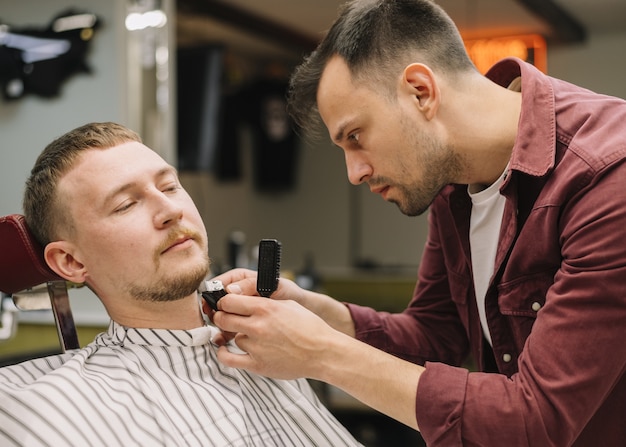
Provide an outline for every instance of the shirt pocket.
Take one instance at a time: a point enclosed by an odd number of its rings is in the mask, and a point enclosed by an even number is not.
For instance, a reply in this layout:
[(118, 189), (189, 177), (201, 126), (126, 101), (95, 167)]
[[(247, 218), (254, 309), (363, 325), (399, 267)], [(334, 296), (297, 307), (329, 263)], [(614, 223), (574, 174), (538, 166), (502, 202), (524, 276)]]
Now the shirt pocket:
[(518, 278), (498, 285), (498, 304), (500, 313), (507, 318), (517, 346), (521, 349), (531, 331), (538, 314), (545, 305), (547, 291), (554, 284), (554, 273), (551, 269), (550, 271), (544, 271)]

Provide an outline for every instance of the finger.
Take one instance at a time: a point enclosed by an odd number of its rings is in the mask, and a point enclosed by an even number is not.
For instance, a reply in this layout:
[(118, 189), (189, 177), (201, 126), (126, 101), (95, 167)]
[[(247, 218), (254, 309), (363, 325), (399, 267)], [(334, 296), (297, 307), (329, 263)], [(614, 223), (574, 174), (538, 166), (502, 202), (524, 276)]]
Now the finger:
[(222, 346), (226, 344), (227, 342), (223, 332), (220, 332), (214, 336), (213, 337), (211, 340), (213, 343), (219, 346)]
[(213, 314), (216, 312), (208, 305), (207, 301), (203, 299), (201, 302), (201, 306), (203, 313), (207, 315), (210, 320), (213, 321)]
[(228, 293), (232, 293), (253, 296), (258, 294), (256, 288), (256, 273), (254, 277), (250, 277), (240, 280), (233, 282), (225, 286)]
[[(214, 320), (214, 317), (216, 313), (216, 311), (211, 308), (206, 302), (203, 302), (202, 308), (203, 312), (207, 315), (208, 319), (214, 324), (216, 324)], [(226, 340), (227, 341), (234, 337), (236, 333), (226, 332), (223, 331), (219, 334), (223, 334), (223, 336)]]
[(227, 332), (219, 332), (212, 338), (212, 342), (219, 346), (226, 345), (230, 340), (234, 338), (236, 334), (235, 333)]
[(248, 316), (243, 316), (235, 314), (222, 311), (219, 311), (214, 314), (213, 323), (224, 333), (237, 333), (242, 331), (246, 332), (250, 329), (246, 323), (249, 318)]
[(267, 298), (263, 298), (258, 296), (253, 296), (241, 295), (229, 293), (219, 300), (218, 305), (219, 310), (223, 311), (230, 314), (234, 314), (242, 316), (250, 316), (261, 306), (269, 304)]
[(251, 368), (253, 361), (250, 355), (240, 354), (232, 352), (228, 350), (227, 346), (220, 346), (218, 349), (217, 356), (218, 360), (223, 364), (230, 367), (241, 369), (247, 369)]
[(248, 269), (241, 268), (237, 268), (228, 271), (217, 276), (214, 279), (221, 281), (224, 285), (244, 280), (250, 277), (256, 277), (256, 272)]

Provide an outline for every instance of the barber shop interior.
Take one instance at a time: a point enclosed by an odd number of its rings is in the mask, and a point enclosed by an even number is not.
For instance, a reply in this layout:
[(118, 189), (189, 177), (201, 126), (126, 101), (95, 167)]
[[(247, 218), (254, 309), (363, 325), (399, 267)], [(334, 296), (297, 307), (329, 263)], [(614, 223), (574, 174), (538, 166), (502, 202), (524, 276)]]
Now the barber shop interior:
[[(0, 216), (4, 216), (0, 233), (0, 363), (1, 367), (83, 348), (109, 327), (110, 315), (90, 288), (49, 274), (37, 248), (23, 247), (28, 236), (5, 219), (21, 215), (24, 185), (40, 152), (50, 141), (87, 122), (118, 122), (140, 134), (144, 143), (177, 170), (181, 185), (193, 200), (206, 227), (211, 278), (238, 267), (255, 270), (260, 267), (259, 244), (264, 239), (280, 240), (280, 275), (304, 289), (326, 294), (341, 302), (371, 307), (381, 312), (401, 313), (411, 301), (428, 235), (429, 212), (407, 218), (396, 205), (371, 192), (366, 182), (353, 182), (346, 172), (346, 157), (322, 124), (319, 135), (304, 134), (291, 121), (286, 100), (293, 71), (318, 45), (340, 11), (341, 0), (0, 0)], [(525, 61), (543, 73), (605, 95), (626, 98), (626, 2), (619, 0), (436, 0), (457, 25), (471, 61), (483, 75), (500, 60), (512, 57)], [(419, 432), (371, 407), (337, 387), (312, 379), (307, 379), (319, 400), (359, 443), (366, 446), (426, 446)], [(464, 366), (473, 370), (473, 360), (469, 357)]]

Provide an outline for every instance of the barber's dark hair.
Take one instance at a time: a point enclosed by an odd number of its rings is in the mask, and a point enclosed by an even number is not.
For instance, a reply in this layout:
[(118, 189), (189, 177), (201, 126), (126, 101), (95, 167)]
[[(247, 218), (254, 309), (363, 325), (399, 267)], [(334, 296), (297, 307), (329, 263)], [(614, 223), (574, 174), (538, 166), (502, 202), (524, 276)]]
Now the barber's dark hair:
[(128, 142), (134, 141), (141, 142), (139, 135), (133, 131), (119, 124), (108, 122), (102, 123), (89, 123), (66, 133), (49, 144), (39, 156), (26, 183), (23, 201), (23, 209), (26, 222), (36, 239), (45, 246), (49, 242), (56, 240), (59, 236), (59, 229), (64, 228), (72, 232), (73, 224), (71, 217), (67, 211), (67, 206), (60, 201), (57, 192), (58, 182), (74, 165), (77, 159), (82, 152), (89, 149), (107, 149)]
[(463, 41), (454, 23), (443, 9), (430, 0), (352, 0), (341, 7), (339, 16), (315, 51), (310, 54), (294, 72), (290, 80), (288, 109), (296, 124), (306, 131), (316, 130), (320, 123), (316, 99), (318, 86), (323, 70), (331, 57), (338, 55), (346, 62), (354, 82), (368, 82), (383, 94), (391, 95), (398, 75), (405, 66), (415, 62), (424, 63), (432, 69), (451, 76), (461, 72), (475, 69), (467, 54)]

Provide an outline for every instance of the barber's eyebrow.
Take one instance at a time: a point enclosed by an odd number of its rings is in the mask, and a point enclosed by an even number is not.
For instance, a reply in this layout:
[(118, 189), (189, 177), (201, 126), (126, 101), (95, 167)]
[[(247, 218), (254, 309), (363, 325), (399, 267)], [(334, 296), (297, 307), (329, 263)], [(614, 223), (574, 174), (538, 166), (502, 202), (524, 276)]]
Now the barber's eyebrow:
[(333, 138), (333, 140), (335, 143), (339, 143), (343, 140), (346, 126), (343, 123), (338, 129)]
[(353, 119), (348, 119), (339, 125), (337, 130), (335, 133), (333, 140), (336, 144), (340, 143), (344, 138), (345, 137), (345, 133), (347, 128), (352, 125), (353, 121)]
[[(137, 182), (132, 181), (121, 185), (113, 190), (108, 194), (104, 197), (103, 204), (105, 206), (117, 196), (137, 186)], [(172, 166), (167, 166), (157, 171), (154, 177), (159, 178), (169, 174), (173, 174), (177, 179), (178, 175), (178, 171)]]

